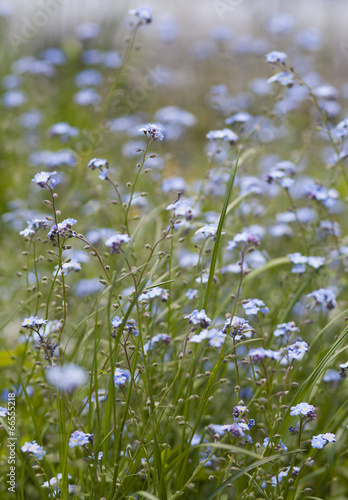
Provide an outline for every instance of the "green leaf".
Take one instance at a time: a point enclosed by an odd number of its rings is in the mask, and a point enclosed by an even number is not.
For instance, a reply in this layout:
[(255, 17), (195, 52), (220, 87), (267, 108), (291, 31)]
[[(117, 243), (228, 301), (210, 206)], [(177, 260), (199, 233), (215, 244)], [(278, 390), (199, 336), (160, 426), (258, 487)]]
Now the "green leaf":
[(262, 467), (265, 464), (273, 461), (278, 460), (282, 457), (288, 455), (292, 455), (300, 452), (304, 450), (297, 449), (292, 451), (276, 455), (259, 460), (245, 467), (239, 471), (235, 474), (231, 476), (226, 480), (217, 488), (212, 492), (206, 500), (213, 500), (219, 492), (223, 490), (229, 484), (248, 472), (258, 467)]
[(240, 152), (238, 153), (235, 164), (231, 173), (230, 178), (228, 184), (223, 207), (220, 217), (216, 234), (215, 242), (213, 250), (210, 268), (208, 281), (206, 291), (203, 308), (206, 310), (209, 302), (209, 299), (213, 281), (216, 265), (219, 248), (220, 244), (222, 229), (226, 216), (228, 205), (229, 200), (232, 190), (234, 184), (235, 176), (237, 171)]

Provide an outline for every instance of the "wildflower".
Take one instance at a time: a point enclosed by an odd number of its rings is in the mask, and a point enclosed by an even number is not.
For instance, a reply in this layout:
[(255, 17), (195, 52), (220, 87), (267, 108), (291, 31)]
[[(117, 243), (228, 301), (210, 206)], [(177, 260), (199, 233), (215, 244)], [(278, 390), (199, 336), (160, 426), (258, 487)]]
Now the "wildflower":
[(285, 335), (289, 335), (294, 332), (299, 331), (299, 330), (298, 326), (297, 328), (294, 322), (293, 321), (291, 322), (279, 324), (274, 332), (274, 336), (277, 337)]
[(261, 347), (262, 348), (251, 349), (248, 354), (248, 355), (252, 360), (253, 364), (256, 364), (260, 359), (261, 361), (267, 358), (277, 360), (281, 357), (281, 353), (267, 349), (265, 349)]
[(73, 270), (73, 271), (77, 272), (81, 270), (81, 266), (79, 262), (75, 260), (72, 259), (68, 261), (70, 262), (64, 262), (61, 267), (59, 265), (55, 266), (55, 270), (53, 274), (56, 275), (56, 274), (59, 276), (68, 274), (69, 272)]
[[(63, 476), (62, 477), (62, 473), (58, 473), (56, 477), (52, 477), (50, 480), (43, 483), (42, 487), (53, 488), (57, 488)], [(72, 479), (72, 476), (68, 475), (68, 479)], [(70, 489), (70, 486), (69, 487)]]
[(72, 433), (69, 440), (69, 444), (68, 444), (70, 448), (78, 446), (82, 446), (87, 444), (92, 441), (93, 434), (89, 434), (82, 431), (77, 430)]
[(142, 24), (150, 24), (152, 21), (152, 12), (151, 8), (147, 6), (144, 6), (137, 9), (133, 9), (129, 11), (129, 15), (134, 15), (139, 19), (139, 23)]
[(322, 438), (326, 440), (328, 441), (326, 442), (336, 442), (336, 439), (335, 434), (331, 433), (324, 433), (326, 434), (322, 434)]
[(101, 73), (97, 70), (92, 69), (88, 69), (82, 71), (76, 75), (75, 80), (75, 85), (79, 87), (86, 87), (99, 86), (102, 84), (103, 78)]
[(195, 326), (199, 325), (203, 328), (207, 328), (210, 324), (211, 323), (211, 319), (206, 315), (205, 310), (203, 310), (199, 311), (195, 309), (193, 312), (183, 318), (188, 319), (189, 319), (189, 323), (195, 325)]
[(122, 323), (122, 319), (121, 319), (117, 316), (115, 317), (114, 317), (112, 321), (112, 325), (114, 328), (118, 328)]
[(156, 334), (155, 336), (151, 338), (151, 340), (144, 344), (143, 348), (145, 353), (153, 349), (154, 345), (155, 344), (161, 342), (167, 345), (170, 343), (171, 339), (172, 338), (168, 335), (164, 334)]
[[(136, 321), (132, 319), (130, 319), (125, 322), (124, 328), (124, 332), (134, 336), (138, 336), (139, 332), (137, 328)], [(122, 320), (117, 316), (112, 320), (112, 325), (115, 330), (121, 326), (123, 319), (122, 317)], [(116, 335), (116, 332), (113, 332), (112, 335), (115, 339)]]
[(6, 416), (8, 413), (8, 408), (2, 407), (0, 407), (0, 417), (6, 417)]
[(32, 453), (37, 459), (42, 460), (46, 454), (46, 452), (43, 448), (43, 447), (37, 444), (36, 441), (32, 441), (34, 442), (26, 442), (21, 448), (22, 451), (26, 453)]
[(48, 228), (48, 224), (47, 220), (36, 219), (32, 219), (32, 220), (27, 221), (27, 228), (26, 228), (18, 233), (23, 236), (26, 237), (30, 237), (34, 235), (40, 228), (46, 229)]
[(60, 136), (62, 141), (66, 141), (68, 139), (72, 137), (76, 137), (77, 136), (79, 132), (78, 128), (70, 126), (68, 123), (63, 122), (59, 122), (52, 126), (50, 128), (48, 132), (51, 137), (59, 135)]
[(118, 233), (113, 236), (109, 238), (105, 241), (105, 245), (109, 247), (111, 247), (111, 254), (115, 254), (113, 253), (119, 254), (121, 249), (121, 245), (124, 243), (127, 243), (131, 241), (131, 239), (128, 235), (124, 234), (120, 234)]
[[(290, 466), (285, 469), (285, 470), (280, 472), (278, 475), (279, 476), (273, 476), (271, 480), (272, 481), (272, 485), (273, 487), (277, 487), (277, 483), (278, 484), (288, 475), (290, 468)], [(292, 475), (297, 476), (299, 475), (300, 469), (299, 467), (293, 467), (292, 471)]]
[(325, 434), (320, 434), (312, 437), (311, 444), (313, 448), (321, 449), (329, 442), (336, 442), (335, 434), (327, 433)]
[(180, 200), (176, 202), (167, 206), (166, 210), (173, 210), (174, 214), (174, 216), (179, 217), (184, 217), (187, 221), (191, 221), (193, 217), (193, 210), (191, 206), (185, 202)]
[(242, 244), (243, 251), (244, 251), (248, 248), (253, 247), (258, 247), (260, 244), (260, 238), (255, 234), (251, 232), (244, 231), (244, 232), (236, 234), (232, 240), (228, 242), (227, 246), (227, 250), (230, 251), (238, 247), (238, 244)]
[(323, 203), (328, 208), (332, 207), (335, 201), (339, 197), (339, 193), (335, 189), (331, 188), (329, 189), (317, 183), (313, 185), (307, 186), (305, 192), (306, 196), (310, 199), (314, 199), (318, 201)]
[(85, 41), (93, 39), (98, 37), (100, 33), (100, 25), (96, 23), (92, 22), (87, 22), (78, 25), (75, 30), (75, 33), (78, 39), (82, 40), (80, 41)]
[(233, 413), (235, 418), (237, 418), (241, 415), (243, 415), (247, 412), (249, 412), (248, 408), (245, 406), (241, 406), (239, 405), (234, 407), (234, 413)]
[(177, 191), (184, 192), (187, 188), (185, 180), (181, 177), (171, 177), (164, 180), (163, 181), (161, 187), (163, 193), (166, 193), (172, 191)]
[(225, 120), (225, 123), (229, 125), (231, 125), (236, 122), (240, 123), (244, 123), (248, 122), (253, 119), (252, 115), (247, 112), (243, 111), (239, 112), (238, 112)]
[(232, 145), (236, 143), (239, 139), (238, 135), (236, 134), (231, 130), (227, 128), (220, 130), (213, 130), (206, 134), (206, 138), (212, 141), (220, 140), (228, 142)]
[(35, 182), (39, 187), (43, 188), (50, 187), (49, 182), (52, 178), (53, 176), (57, 174), (57, 172), (56, 171), (50, 172), (46, 172), (42, 171), (42, 172), (35, 174), (34, 179), (33, 177), (32, 182)]
[(305, 264), (307, 263), (307, 257), (306, 257), (302, 255), (298, 252), (295, 253), (286, 255), (289, 257), (291, 263), (296, 265), (292, 268), (292, 272), (301, 274), (305, 272), (306, 270)]
[(41, 326), (46, 324), (47, 322), (47, 320), (41, 319), (36, 316), (30, 316), (29, 318), (25, 318), (22, 323), (22, 326), (26, 328), (33, 329), (39, 329)]
[(124, 386), (126, 382), (130, 379), (130, 372), (127, 370), (119, 369), (121, 368), (116, 368), (114, 374), (114, 382), (116, 386)]
[(241, 336), (251, 337), (252, 329), (248, 322), (244, 318), (240, 318), (234, 315), (233, 318), (229, 317), (225, 322), (222, 332), (225, 333), (230, 332), (228, 333), (236, 339), (236, 340), (240, 340)]
[[(107, 177), (108, 173), (109, 165), (107, 160), (105, 159), (94, 158), (88, 163), (87, 167), (91, 169), (92, 170), (99, 169), (101, 173), (100, 173), (98, 177), (102, 180), (103, 180)], [(107, 168), (104, 172), (103, 167)]]
[(343, 379), (347, 378), (346, 368), (347, 370), (348, 368), (348, 360), (347, 362), (339, 365), (340, 370), (339, 373), (340, 377)]
[[(328, 369), (323, 378), (323, 382), (327, 382), (336, 383), (340, 380), (341, 376), (336, 370)], [(348, 367), (348, 364), (347, 365)]]
[(315, 417), (315, 407), (312, 405), (307, 404), (309, 403), (300, 403), (295, 406), (290, 407), (290, 415), (293, 416), (300, 416), (300, 415), (309, 417), (312, 421)]
[(273, 51), (267, 54), (266, 55), (266, 59), (268, 63), (279, 63), (284, 64), (287, 57), (287, 54), (283, 52), (277, 51)]
[(302, 341), (296, 341), (296, 342), (286, 348), (287, 350), (289, 359), (293, 359), (300, 360), (304, 357), (305, 353), (308, 352), (309, 348), (308, 344), (306, 342)]
[(209, 345), (216, 348), (220, 348), (224, 344), (226, 337), (226, 335), (216, 329), (213, 329), (209, 331), (209, 335), (208, 340), (209, 338), (208, 345)]
[(344, 138), (348, 136), (348, 120), (347, 118), (342, 121), (338, 123), (338, 124), (335, 128), (336, 135), (340, 138)]
[(307, 257), (298, 252), (292, 254), (288, 254), (287, 257), (289, 257), (291, 263), (296, 265), (292, 269), (292, 273), (296, 273), (303, 274), (306, 270), (306, 264), (315, 269), (317, 269), (325, 264), (325, 258), (317, 256), (311, 256)]
[(209, 431), (210, 430), (215, 434), (222, 436), (226, 433), (231, 433), (234, 437), (244, 436), (244, 430), (248, 429), (247, 425), (242, 423), (236, 422), (236, 423), (224, 425), (210, 424), (208, 427)]
[(189, 289), (185, 295), (186, 295), (186, 296), (189, 300), (193, 300), (198, 294), (198, 290), (194, 289)]
[(248, 299), (242, 303), (244, 309), (246, 314), (248, 315), (252, 315), (256, 314), (260, 312), (264, 315), (269, 313), (269, 308), (265, 305), (263, 301), (259, 299)]
[(46, 375), (48, 382), (60, 390), (67, 393), (71, 392), (86, 383), (88, 378), (86, 371), (78, 365), (70, 363), (71, 364), (67, 364), (59, 366), (54, 366), (47, 369)]
[(154, 141), (158, 140), (162, 141), (164, 137), (162, 133), (159, 131), (161, 130), (157, 125), (153, 124), (148, 124), (147, 126), (140, 129), (138, 130), (142, 132), (143, 132), (146, 137), (152, 141)]
[[(209, 224), (202, 227), (195, 232), (195, 234), (202, 234), (207, 238), (211, 237), (215, 237), (218, 227), (216, 224)], [(220, 234), (224, 234), (226, 233), (222, 233)]]
[(314, 297), (315, 300), (317, 305), (322, 305), (326, 307), (326, 309), (331, 310), (335, 308), (337, 304), (335, 299), (336, 299), (335, 295), (331, 290), (322, 288), (307, 294), (307, 297)]
[(169, 291), (165, 289), (163, 289), (159, 287), (154, 287), (152, 288), (144, 291), (139, 297), (139, 301), (145, 300), (149, 300), (149, 301), (157, 297), (161, 297), (162, 302), (167, 302), (169, 298)]
[(101, 102), (101, 98), (99, 95), (94, 89), (90, 88), (85, 88), (74, 94), (74, 100), (78, 105), (82, 106), (97, 105)]
[(292, 86), (294, 82), (294, 78), (292, 74), (286, 71), (282, 71), (274, 75), (267, 80), (268, 84), (269, 83), (277, 82), (284, 86), (292, 87), (290, 86)]
[(47, 238), (53, 242), (54, 244), (56, 243), (56, 239), (57, 237), (68, 238), (77, 237), (76, 232), (71, 229), (71, 227), (77, 223), (77, 219), (69, 218), (62, 221), (62, 222), (52, 226), (51, 229), (47, 235)]

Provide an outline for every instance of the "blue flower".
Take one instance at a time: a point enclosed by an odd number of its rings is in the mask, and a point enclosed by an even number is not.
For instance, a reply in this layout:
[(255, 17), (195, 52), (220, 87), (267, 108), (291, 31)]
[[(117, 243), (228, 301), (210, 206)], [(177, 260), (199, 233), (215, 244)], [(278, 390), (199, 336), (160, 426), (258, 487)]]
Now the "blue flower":
[(161, 342), (167, 345), (170, 343), (171, 339), (172, 338), (168, 335), (164, 334), (156, 334), (150, 341), (144, 344), (143, 348), (145, 353), (153, 349), (154, 345), (159, 342)]
[(323, 434), (318, 434), (320, 435), (313, 436), (311, 441), (311, 445), (313, 448), (322, 449), (328, 442), (328, 440), (326, 440)]
[(223, 333), (228, 333), (233, 336), (236, 340), (240, 340), (244, 336), (249, 338), (252, 334), (253, 330), (249, 323), (244, 318), (240, 318), (234, 315), (233, 318), (229, 317), (225, 322), (224, 326), (222, 330)]
[(63, 122), (59, 122), (52, 126), (50, 128), (48, 132), (51, 137), (58, 135), (60, 136), (62, 141), (66, 141), (68, 138), (77, 136), (79, 132), (78, 128), (70, 126), (68, 123)]
[(298, 415), (307, 416), (315, 416), (315, 408), (314, 406), (304, 402), (305, 403), (300, 403), (295, 406), (290, 407), (290, 415), (293, 416), (300, 416)]
[(0, 407), (0, 417), (6, 417), (6, 416), (8, 413), (8, 408), (2, 407)]
[(32, 453), (37, 459), (42, 460), (46, 454), (46, 452), (43, 448), (42, 446), (38, 445), (36, 441), (32, 441), (34, 442), (26, 442), (21, 448), (21, 450), (25, 453)]
[(335, 308), (337, 304), (336, 301), (336, 296), (331, 290), (322, 288), (307, 294), (307, 297), (314, 297), (316, 304), (322, 305), (326, 307), (326, 309), (331, 310)]
[(90, 88), (85, 88), (87, 89), (83, 89), (78, 92), (74, 94), (74, 100), (78, 105), (83, 106), (96, 105), (100, 103), (101, 99), (99, 95), (95, 90)]
[(292, 86), (294, 82), (294, 78), (292, 74), (286, 71), (282, 71), (274, 75), (267, 80), (268, 84), (269, 83), (277, 82), (284, 86), (292, 87), (290, 86)]
[(22, 326), (26, 328), (33, 329), (39, 329), (41, 326), (46, 324), (47, 322), (47, 320), (41, 319), (36, 316), (31, 316), (29, 317), (24, 319), (22, 323)]
[(287, 54), (283, 52), (277, 51), (272, 51), (265, 56), (268, 63), (279, 63), (284, 64), (287, 57)]
[(299, 330), (298, 326), (297, 328), (294, 322), (287, 322), (289, 323), (285, 323), (279, 324), (274, 332), (274, 336), (277, 337), (285, 335), (289, 335), (294, 332), (299, 331)]
[(78, 446), (83, 446), (87, 444), (92, 441), (93, 434), (84, 433), (83, 431), (79, 431), (77, 430), (72, 433), (69, 440), (69, 446), (70, 448)]
[(248, 354), (248, 355), (252, 360), (253, 364), (254, 364), (261, 360), (261, 361), (267, 358), (278, 360), (281, 358), (281, 353), (276, 351), (274, 351), (260, 347), (260, 348), (251, 349)]
[(293, 359), (300, 360), (304, 357), (305, 353), (308, 352), (309, 348), (308, 344), (306, 342), (302, 341), (299, 340), (294, 343), (286, 348), (287, 350), (289, 359)]
[(155, 124), (148, 124), (148, 125), (138, 130), (142, 132), (143, 132), (145, 136), (149, 139), (153, 141), (160, 140), (161, 142), (164, 138), (163, 134), (159, 131), (162, 130)]
[(49, 383), (57, 388), (62, 391), (68, 393), (79, 387), (83, 385), (87, 382), (88, 377), (86, 372), (84, 369), (77, 365), (71, 363), (59, 366), (53, 366), (49, 368), (46, 372), (46, 376)]
[(203, 310), (199, 311), (195, 309), (193, 312), (183, 318), (190, 320), (189, 321), (189, 323), (195, 325), (199, 325), (203, 328), (207, 328), (210, 324), (211, 323), (211, 319), (206, 315), (205, 310)]
[(260, 312), (264, 315), (269, 313), (269, 308), (265, 306), (264, 302), (262, 300), (258, 299), (248, 299), (245, 301), (243, 301), (242, 305), (247, 315), (255, 315), (259, 312)]
[[(92, 170), (99, 169), (100, 173), (98, 177), (102, 180), (105, 180), (108, 174), (109, 166), (108, 161), (105, 159), (94, 158), (88, 163), (87, 167), (91, 169)], [(104, 172), (103, 167), (107, 168)]]
[(109, 247), (111, 247), (111, 253), (114, 254), (114, 253), (119, 254), (121, 249), (121, 245), (125, 243), (127, 243), (131, 241), (131, 239), (128, 235), (124, 234), (120, 234), (118, 233), (113, 236), (109, 238), (105, 241), (105, 245)]
[(151, 8), (147, 6), (144, 6), (139, 8), (130, 10), (129, 13), (131, 15), (135, 15), (139, 20), (140, 24), (150, 24), (152, 21), (152, 12)]
[(194, 289), (189, 289), (185, 295), (186, 295), (186, 296), (189, 300), (193, 300), (198, 294), (198, 290)]
[(49, 186), (49, 182), (52, 178), (52, 177), (58, 173), (56, 171), (50, 172), (48, 172), (42, 171), (42, 172), (35, 174), (34, 179), (33, 177), (32, 182), (35, 182), (39, 187), (44, 188), (48, 187)]
[(232, 145), (236, 143), (239, 139), (238, 135), (236, 134), (231, 130), (227, 128), (220, 130), (213, 130), (206, 134), (206, 138), (212, 141), (217, 141), (217, 140), (229, 142)]
[(126, 383), (130, 378), (130, 373), (128, 370), (124, 370), (119, 368), (116, 368), (114, 374), (114, 382), (116, 386), (124, 386)]
[(244, 231), (244, 232), (236, 234), (232, 240), (228, 242), (227, 246), (227, 250), (230, 251), (238, 247), (239, 244), (241, 244), (242, 249), (245, 250), (248, 248), (254, 247), (258, 247), (260, 244), (260, 240), (259, 236), (253, 233), (248, 231)]
[(48, 224), (47, 220), (35, 219), (31, 219), (33, 220), (27, 221), (27, 228), (19, 232), (19, 234), (25, 236), (23, 237), (28, 237), (32, 236), (41, 228), (47, 229), (48, 228)]
[(141, 301), (145, 300), (150, 301), (156, 297), (160, 297), (162, 301), (163, 302), (167, 302), (169, 298), (169, 291), (160, 287), (153, 287), (152, 289), (146, 290), (140, 295), (138, 300)]

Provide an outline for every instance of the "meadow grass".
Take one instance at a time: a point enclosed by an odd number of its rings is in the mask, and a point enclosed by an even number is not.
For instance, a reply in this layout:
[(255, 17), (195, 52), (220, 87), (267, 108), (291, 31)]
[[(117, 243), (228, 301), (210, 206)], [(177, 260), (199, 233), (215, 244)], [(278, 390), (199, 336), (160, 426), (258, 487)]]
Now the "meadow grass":
[(175, 40), (146, 39), (143, 34), (152, 30), (152, 13), (146, 8), (131, 12), (129, 26), (123, 28), (126, 38), (115, 53), (96, 25), (81, 25), (74, 40), (63, 41), (64, 48), (46, 53), (26, 45), (20, 56), (5, 50), (1, 119), (2, 179), (1, 190), (1, 372), (1, 498), (35, 499), (45, 498), (174, 500), (179, 499), (343, 499), (348, 496), (346, 355), (348, 335), (346, 270), (348, 254), (345, 213), (348, 190), (347, 155), (348, 122), (343, 114), (347, 92), (330, 86), (315, 68), (322, 63), (320, 51), (288, 34), (277, 38), (269, 31), (265, 54), (251, 40), (243, 52), (223, 28), (217, 30), (206, 47), (196, 45), (177, 54)]

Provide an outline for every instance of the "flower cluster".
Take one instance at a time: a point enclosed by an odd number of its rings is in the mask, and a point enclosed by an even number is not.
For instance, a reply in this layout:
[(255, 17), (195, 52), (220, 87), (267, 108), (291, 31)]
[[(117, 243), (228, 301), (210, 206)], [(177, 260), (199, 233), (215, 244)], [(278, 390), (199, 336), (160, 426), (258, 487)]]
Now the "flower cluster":
[(162, 302), (167, 302), (169, 298), (169, 291), (165, 289), (158, 287), (154, 287), (152, 288), (144, 291), (139, 297), (139, 301), (140, 301), (144, 300), (149, 301), (157, 297), (160, 297)]
[(326, 309), (331, 310), (335, 308), (337, 304), (336, 301), (336, 297), (334, 293), (330, 290), (321, 288), (319, 289), (314, 291), (308, 294), (307, 293), (307, 297), (312, 297), (314, 298), (317, 305), (321, 305), (325, 307)]
[[(108, 174), (109, 170), (109, 165), (107, 160), (105, 159), (94, 158), (88, 163), (87, 167), (91, 169), (92, 170), (99, 169), (100, 173), (98, 177), (102, 180), (105, 180)], [(105, 167), (105, 170), (102, 169)]]
[(57, 224), (52, 226), (51, 229), (47, 235), (47, 238), (52, 241), (55, 246), (58, 238), (60, 237), (63, 238), (69, 238), (76, 237), (76, 232), (71, 229), (71, 227), (77, 223), (77, 220), (76, 220), (72, 218), (68, 218)]
[(308, 257), (304, 256), (298, 252), (286, 255), (289, 257), (290, 261), (294, 266), (292, 269), (292, 273), (296, 273), (303, 274), (306, 270), (306, 264), (315, 269), (317, 269), (325, 264), (325, 258), (317, 256), (310, 256)]
[(188, 319), (190, 324), (194, 325), (195, 326), (201, 326), (202, 328), (206, 328), (210, 325), (211, 321), (211, 319), (206, 315), (205, 310), (203, 310), (199, 311), (195, 309), (194, 311), (185, 317), (185, 319)]
[(120, 386), (123, 387), (130, 378), (130, 372), (127, 370), (116, 368), (114, 372), (114, 382), (116, 386)]
[(37, 459), (42, 460), (46, 454), (46, 452), (42, 446), (38, 445), (36, 441), (31, 441), (33, 442), (25, 442), (25, 443), (21, 448), (21, 449), (24, 453), (28, 453), (33, 454)]
[(267, 314), (269, 313), (269, 309), (262, 300), (258, 299), (248, 299), (242, 302), (242, 303), (244, 310), (247, 315), (255, 315), (259, 312), (263, 315)]
[(83, 446), (91, 442), (92, 442), (93, 434), (85, 433), (83, 431), (75, 430), (71, 435), (68, 444), (70, 448), (78, 446)]
[(321, 449), (325, 446), (330, 442), (336, 442), (336, 439), (335, 434), (330, 433), (326, 433), (324, 434), (320, 434), (312, 437), (311, 444), (313, 448)]
[[(137, 329), (137, 325), (135, 320), (134, 319), (130, 319), (125, 322), (123, 330), (127, 334), (135, 336), (135, 337), (139, 335), (139, 330)], [(114, 332), (113, 330), (112, 335), (115, 339), (117, 331), (117, 330), (121, 325), (123, 321), (124, 320), (117, 316), (115, 316), (112, 321), (112, 325)]]
[(124, 234), (119, 234), (119, 233), (110, 237), (105, 241), (105, 245), (111, 248), (111, 253), (114, 254), (118, 254), (121, 252), (121, 248), (122, 244), (125, 244), (131, 241), (131, 239), (128, 235)]
[(151, 338), (148, 342), (143, 345), (143, 349), (145, 353), (146, 353), (154, 348), (154, 345), (160, 342), (166, 345), (167, 345), (171, 342), (171, 338), (169, 335), (165, 334), (156, 334), (155, 336)]
[(145, 136), (146, 136), (152, 141), (160, 140), (161, 142), (164, 138), (164, 135), (162, 134), (160, 130), (161, 130), (157, 125), (153, 124), (148, 124), (147, 126), (140, 129), (138, 130), (142, 132), (143, 132)]

